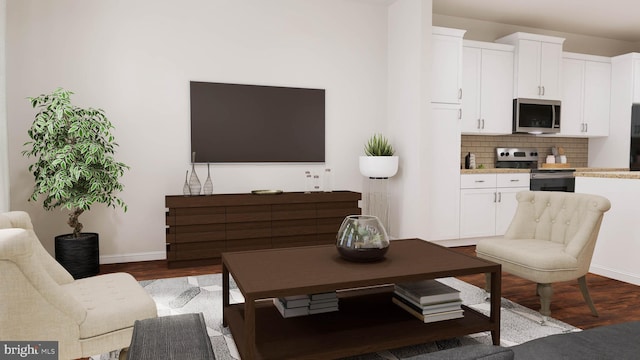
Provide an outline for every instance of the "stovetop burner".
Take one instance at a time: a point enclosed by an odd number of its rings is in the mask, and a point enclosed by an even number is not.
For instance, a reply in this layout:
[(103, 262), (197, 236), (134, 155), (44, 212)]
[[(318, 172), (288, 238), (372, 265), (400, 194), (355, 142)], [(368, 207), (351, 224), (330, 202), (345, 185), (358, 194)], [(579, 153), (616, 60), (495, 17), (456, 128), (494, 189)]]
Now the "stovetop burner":
[(511, 168), (532, 169), (536, 169), (538, 166), (538, 153), (536, 148), (496, 148), (496, 168)]

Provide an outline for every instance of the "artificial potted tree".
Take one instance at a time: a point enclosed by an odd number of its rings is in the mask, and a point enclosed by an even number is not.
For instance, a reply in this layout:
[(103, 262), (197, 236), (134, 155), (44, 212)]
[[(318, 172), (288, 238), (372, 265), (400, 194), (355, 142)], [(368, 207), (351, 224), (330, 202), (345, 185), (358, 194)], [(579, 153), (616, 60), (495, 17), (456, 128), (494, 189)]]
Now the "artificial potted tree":
[(389, 142), (388, 139), (381, 134), (374, 134), (365, 145), (365, 152), (366, 156), (360, 156), (359, 163), (359, 168), (362, 175), (370, 178), (379, 179), (392, 177), (397, 173), (398, 167), (398, 156), (394, 155), (395, 151)]
[(40, 196), (44, 196), (43, 207), (47, 210), (62, 208), (70, 210), (67, 224), (73, 229), (71, 233), (55, 237), (55, 258), (76, 278), (96, 275), (99, 271), (99, 259), (98, 234), (82, 232), (83, 226), (79, 221), (79, 217), (84, 211), (88, 211), (94, 203), (102, 203), (112, 207), (121, 207), (126, 212), (127, 206), (116, 194), (124, 189), (119, 180), (128, 166), (114, 159), (115, 148), (118, 146), (111, 132), (113, 126), (102, 109), (82, 108), (73, 105), (70, 100), (72, 92), (59, 88), (49, 94), (45, 94), (29, 99), (33, 108), (39, 109), (27, 134), (32, 139), (24, 144), (30, 148), (22, 152), (26, 157), (35, 157), (35, 162), (28, 167), (35, 179), (35, 185), (29, 201), (37, 201)]

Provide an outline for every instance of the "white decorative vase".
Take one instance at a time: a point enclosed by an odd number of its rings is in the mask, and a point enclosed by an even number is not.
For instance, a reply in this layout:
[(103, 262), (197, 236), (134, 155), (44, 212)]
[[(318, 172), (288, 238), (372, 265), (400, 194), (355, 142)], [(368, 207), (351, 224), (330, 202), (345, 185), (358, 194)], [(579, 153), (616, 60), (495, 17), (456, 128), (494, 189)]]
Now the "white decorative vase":
[(360, 156), (359, 161), (359, 168), (362, 175), (369, 178), (388, 178), (394, 176), (398, 170), (399, 156)]

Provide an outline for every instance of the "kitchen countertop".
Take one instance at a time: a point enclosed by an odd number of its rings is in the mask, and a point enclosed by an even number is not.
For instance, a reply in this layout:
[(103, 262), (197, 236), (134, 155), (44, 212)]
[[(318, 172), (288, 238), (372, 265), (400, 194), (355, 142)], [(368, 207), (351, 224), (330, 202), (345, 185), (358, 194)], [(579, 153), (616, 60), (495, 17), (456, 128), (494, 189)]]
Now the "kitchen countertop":
[(629, 172), (629, 168), (609, 168), (589, 167), (579, 167), (574, 169), (576, 173), (589, 172)]
[(461, 174), (487, 174), (508, 173), (530, 173), (530, 169), (520, 169), (500, 168), (486, 168), (482, 169), (462, 169), (460, 170)]
[[(640, 173), (639, 171), (636, 177), (632, 171), (629, 175), (629, 168), (611, 168), (589, 167), (577, 167), (575, 168), (570, 168), (575, 170), (574, 176), (608, 177), (625, 177), (621, 175), (625, 175), (629, 176), (631, 175), (635, 176), (629, 178), (640, 178)], [(511, 173), (529, 173), (531, 169), (493, 168), (486, 168), (482, 169), (461, 169), (460, 174), (488, 174)], [(617, 176), (613, 176), (613, 172), (617, 174)], [(553, 170), (544, 168), (544, 170)]]
[(574, 173), (574, 177), (593, 177), (602, 178), (635, 179), (640, 179), (640, 171), (632, 171), (625, 170), (621, 171), (577, 171)]

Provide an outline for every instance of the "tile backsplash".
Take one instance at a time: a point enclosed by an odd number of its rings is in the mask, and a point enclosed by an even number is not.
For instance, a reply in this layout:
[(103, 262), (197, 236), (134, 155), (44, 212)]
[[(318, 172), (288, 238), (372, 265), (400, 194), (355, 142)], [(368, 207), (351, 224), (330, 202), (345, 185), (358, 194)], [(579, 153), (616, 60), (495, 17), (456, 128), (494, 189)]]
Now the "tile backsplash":
[(551, 146), (564, 147), (567, 158), (567, 162), (573, 167), (587, 167), (588, 161), (588, 139), (584, 138), (574, 138), (547, 136), (538, 136), (526, 134), (515, 134), (511, 135), (487, 136), (489, 135), (461, 135), (461, 155), (460, 160), (461, 168), (464, 168), (464, 159), (467, 153), (471, 152), (476, 155), (476, 165), (483, 164), (485, 168), (494, 168), (496, 159), (495, 147), (534, 147), (538, 149), (539, 159), (539, 165), (544, 162), (546, 155), (551, 154)]

